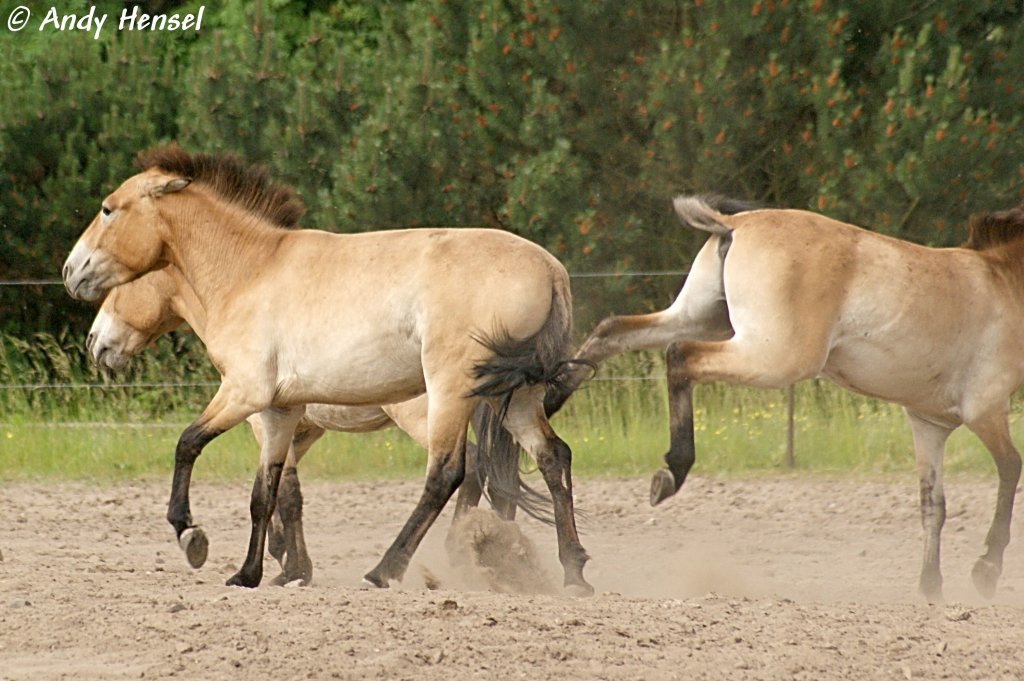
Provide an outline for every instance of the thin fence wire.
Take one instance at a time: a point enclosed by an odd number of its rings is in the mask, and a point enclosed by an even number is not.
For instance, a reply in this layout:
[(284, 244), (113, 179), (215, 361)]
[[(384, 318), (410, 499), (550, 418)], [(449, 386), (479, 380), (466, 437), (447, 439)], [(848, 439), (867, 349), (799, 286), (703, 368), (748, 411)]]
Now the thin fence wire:
[(64, 383), (0, 384), (0, 389), (6, 390), (85, 389), (115, 389), (138, 388), (142, 389), (163, 388), (185, 388), (218, 386), (219, 382), (208, 381), (204, 382), (143, 382), (121, 383)]
[[(122, 383), (51, 383), (15, 384), (0, 384), (0, 390), (16, 390), (101, 389), (128, 389), (135, 388), (144, 389), (167, 388), (194, 388), (217, 387), (221, 383), (214, 381), (203, 381), (201, 382), (144, 382)], [(658, 381), (666, 381), (665, 377), (655, 376), (608, 376), (591, 378), (589, 382), (599, 382)]]
[(60, 285), (64, 282), (57, 280), (45, 279), (47, 280), (0, 280), (0, 286), (19, 286)]
[[(650, 271), (619, 271), (597, 272), (578, 272), (569, 274), (570, 278), (607, 278), (640, 277), (683, 276), (688, 274), (688, 270), (652, 270)], [(0, 280), (0, 286), (56, 286), (63, 285), (63, 281), (55, 279), (22, 279), (20, 280)]]
[[(76, 390), (111, 389), (198, 388), (216, 387), (219, 383), (211, 381), (195, 382), (166, 382), (114, 383), (0, 384), (0, 390), (43, 390), (72, 389)], [(131, 428), (180, 428), (188, 424), (166, 423), (152, 423), (146, 424), (106, 422), (33, 422), (20, 425), (44, 428), (91, 428), (108, 427)], [(687, 277), (688, 270), (652, 270), (647, 271), (593, 272), (580, 272), (570, 273), (570, 278), (584, 279), (639, 277)], [(786, 462), (789, 467), (794, 467), (794, 423), (793, 390), (792, 386), (787, 390), (788, 424)], [(54, 279), (0, 280), (0, 286), (54, 286), (63, 285), (63, 281)], [(592, 378), (592, 382), (666, 381), (665, 377), (653, 376), (600, 376)]]

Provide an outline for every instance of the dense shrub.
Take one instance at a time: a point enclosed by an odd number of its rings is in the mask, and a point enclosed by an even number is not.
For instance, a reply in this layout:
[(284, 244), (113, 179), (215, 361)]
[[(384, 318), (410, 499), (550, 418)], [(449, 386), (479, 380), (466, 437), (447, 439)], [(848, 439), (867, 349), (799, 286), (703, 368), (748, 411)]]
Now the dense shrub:
[[(349, 1), (230, 2), (209, 6), (202, 33), (186, 35), (105, 32), (103, 36), (33, 31), (0, 33), (0, 81), (10, 95), (0, 115), (0, 279), (51, 279), (104, 194), (132, 171), (131, 160), (138, 149), (172, 139), (192, 149), (235, 151), (295, 186), (309, 208), (304, 224), (342, 231), (434, 224), (499, 226), (546, 245), (575, 271), (684, 269), (701, 239), (677, 227), (668, 207), (672, 193), (718, 191), (777, 205), (808, 208), (923, 243), (955, 245), (969, 212), (1012, 206), (1020, 200), (1024, 165), (1019, 111), (1024, 100), (1020, 2), (762, 0), (599, 2), (425, 0), (368, 4)], [(0, 329), (24, 339), (39, 331), (84, 330), (93, 309), (70, 300), (56, 287), (0, 287)], [(622, 278), (579, 286), (583, 324), (612, 310), (625, 312), (663, 305), (679, 282)], [(68, 2), (64, 11), (118, 11), (122, 2)], [(144, 2), (153, 11), (190, 11), (199, 3)]]

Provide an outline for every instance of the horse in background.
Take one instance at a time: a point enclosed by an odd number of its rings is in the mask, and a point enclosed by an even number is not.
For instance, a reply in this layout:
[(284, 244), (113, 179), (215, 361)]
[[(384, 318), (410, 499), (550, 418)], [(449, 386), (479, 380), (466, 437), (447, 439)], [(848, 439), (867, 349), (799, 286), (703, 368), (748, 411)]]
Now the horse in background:
[[(948, 436), (962, 424), (976, 434), (993, 457), (999, 477), (994, 516), (985, 541), (986, 549), (971, 570), (976, 589), (986, 597), (994, 596), (1010, 534), (1011, 517), (1022, 460), (1010, 437), (1008, 416), (1011, 396), (1024, 381), (1024, 207), (972, 217), (967, 242), (961, 248), (930, 248), (889, 237), (805, 211), (765, 209), (726, 214), (699, 197), (678, 197), (673, 205), (683, 224), (709, 233), (676, 300), (665, 310), (650, 314), (609, 317), (599, 324), (577, 353), (577, 359), (596, 364), (626, 350), (667, 349), (671, 445), (664, 468), (652, 479), (651, 500), (653, 505), (678, 492), (695, 460), (692, 384), (715, 381), (777, 389), (819, 375), (855, 392), (902, 405), (911, 426), (919, 478), (921, 514), (925, 535), (919, 590), (931, 602), (941, 601), (940, 537), (946, 514), (941, 463)], [(582, 367), (574, 367), (547, 398), (549, 410), (556, 409), (589, 375)]]

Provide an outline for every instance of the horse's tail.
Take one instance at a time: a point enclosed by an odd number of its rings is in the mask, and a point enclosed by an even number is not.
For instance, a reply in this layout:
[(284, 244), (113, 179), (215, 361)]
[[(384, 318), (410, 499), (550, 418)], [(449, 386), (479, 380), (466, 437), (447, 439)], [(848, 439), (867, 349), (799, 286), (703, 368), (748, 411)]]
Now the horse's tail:
[(551, 304), (548, 316), (541, 328), (533, 335), (524, 339), (514, 339), (504, 330), (499, 330), (488, 336), (478, 337), (479, 342), (491, 351), (493, 357), (474, 366), (475, 377), (481, 381), (471, 394), (479, 397), (500, 398), (502, 403), (498, 416), (501, 421), (514, 392), (521, 388), (537, 385), (554, 386), (570, 364), (571, 353), (572, 311), (567, 275), (553, 287)]
[(500, 399), (498, 411), (488, 408), (483, 410), (477, 434), (481, 473), (488, 477), (487, 489), (489, 496), (496, 492), (511, 496), (526, 513), (544, 522), (552, 522), (551, 516), (541, 509), (551, 506), (550, 498), (532, 489), (522, 481), (519, 472), (520, 448), (502, 424), (509, 404), (516, 390), (534, 385), (555, 386), (571, 362), (572, 311), (568, 277), (563, 271), (563, 276), (555, 280), (548, 317), (536, 333), (524, 339), (514, 339), (504, 329), (477, 339), (493, 353), (491, 358), (476, 365), (474, 369), (475, 377), (481, 381), (472, 392), (474, 396)]
[(688, 226), (722, 236), (729, 236), (733, 230), (721, 220), (726, 216), (757, 209), (757, 205), (716, 195), (703, 195), (701, 196), (678, 196), (672, 201), (675, 211), (682, 222)]
[(520, 463), (523, 453), (511, 435), (502, 425), (498, 415), (488, 403), (482, 402), (474, 413), (472, 423), (477, 440), (477, 468), (478, 482), (486, 497), (496, 511), (508, 513), (514, 504), (529, 516), (547, 524), (553, 524), (552, 502), (549, 496), (535, 490), (523, 480), (520, 474)]

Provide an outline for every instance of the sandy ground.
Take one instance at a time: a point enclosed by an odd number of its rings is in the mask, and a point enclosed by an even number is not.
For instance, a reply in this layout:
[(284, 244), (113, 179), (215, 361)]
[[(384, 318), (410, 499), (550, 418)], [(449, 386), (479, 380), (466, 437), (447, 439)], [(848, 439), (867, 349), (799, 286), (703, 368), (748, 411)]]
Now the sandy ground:
[[(582, 523), (583, 541), (593, 559), (585, 572), (598, 591), (592, 599), (574, 599), (556, 593), (560, 577), (552, 528), (525, 519), (513, 529), (479, 516), (461, 543), (478, 564), (497, 546), (501, 559), (486, 569), (452, 565), (443, 544), (451, 517), (443, 515), (417, 555), (403, 584), (384, 592), (358, 589), (361, 575), (375, 564), (411, 509), (420, 488), (416, 483), (306, 484), (306, 536), (315, 565), (314, 585), (305, 588), (263, 586), (253, 591), (222, 586), (244, 557), (248, 532), (248, 484), (194, 484), (192, 510), (211, 538), (210, 560), (196, 572), (187, 567), (163, 518), (169, 484), (153, 482), (109, 486), (16, 484), (0, 488), (0, 679), (349, 679), (362, 678), (435, 680), (468, 679), (1024, 679), (1024, 541), (1018, 540), (1008, 551), (1000, 592), (992, 603), (974, 595), (968, 576), (990, 520), (995, 481), (950, 480), (947, 489), (949, 513), (943, 547), (947, 603), (930, 607), (915, 595), (921, 543), (915, 479), (881, 482), (822, 481), (799, 478), (764, 481), (698, 479), (690, 479), (680, 496), (653, 510), (646, 504), (647, 480), (578, 481), (576, 502), (589, 513)], [(268, 559), (264, 582), (277, 574), (277, 565)]]

